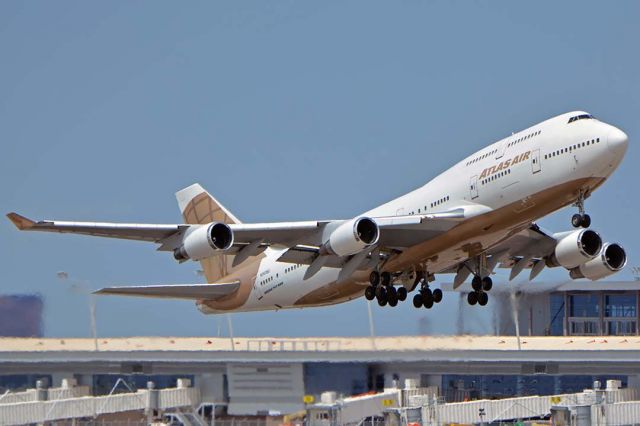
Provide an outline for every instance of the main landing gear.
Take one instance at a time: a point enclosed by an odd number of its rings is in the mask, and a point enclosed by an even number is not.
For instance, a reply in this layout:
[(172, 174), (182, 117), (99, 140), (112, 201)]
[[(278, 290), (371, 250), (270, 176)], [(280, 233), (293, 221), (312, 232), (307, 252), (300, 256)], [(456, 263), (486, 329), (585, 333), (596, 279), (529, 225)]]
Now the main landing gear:
[[(388, 272), (380, 272), (373, 270), (370, 275), (370, 284), (365, 290), (365, 297), (370, 301), (376, 299), (380, 306), (388, 305), (394, 307), (400, 302), (406, 300), (408, 295), (408, 290), (405, 286), (394, 287), (392, 283), (392, 275)], [(412, 290), (420, 284), (419, 292), (413, 296), (413, 306), (419, 308), (424, 307), (428, 309), (432, 308), (435, 303), (439, 303), (443, 297), (443, 293), (441, 289), (437, 289), (431, 290), (428, 283), (423, 274), (417, 274)]]
[(434, 303), (438, 303), (442, 300), (443, 296), (442, 290), (440, 289), (430, 290), (428, 283), (423, 281), (420, 289), (418, 294), (414, 295), (413, 299), (413, 303), (414, 307), (419, 308), (424, 307), (428, 309), (433, 307)]
[(492, 279), (488, 277), (481, 278), (479, 275), (475, 275), (472, 281), (472, 285), (473, 291), (467, 294), (467, 299), (468, 303), (473, 306), (477, 304), (481, 306), (485, 306), (488, 302), (488, 296), (487, 292), (492, 289)]
[(408, 293), (407, 289), (404, 287), (399, 287), (396, 289), (391, 282), (392, 278), (390, 272), (380, 272), (373, 270), (370, 275), (370, 285), (365, 290), (365, 297), (369, 300), (377, 299), (378, 305), (383, 306), (387, 305), (394, 307), (401, 301), (406, 300)]
[(579, 213), (573, 215), (571, 219), (572, 226), (576, 228), (582, 227), (583, 228), (588, 228), (591, 223), (591, 219), (589, 215), (585, 213), (584, 205), (585, 195), (584, 191), (580, 191), (578, 198), (574, 204), (579, 209)]

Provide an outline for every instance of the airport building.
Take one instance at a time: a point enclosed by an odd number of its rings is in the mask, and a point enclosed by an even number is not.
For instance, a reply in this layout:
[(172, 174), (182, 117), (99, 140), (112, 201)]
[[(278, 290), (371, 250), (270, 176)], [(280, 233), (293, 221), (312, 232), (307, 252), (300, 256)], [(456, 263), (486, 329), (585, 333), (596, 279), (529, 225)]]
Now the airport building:
[(301, 339), (193, 338), (134, 338), (100, 339), (97, 343), (90, 339), (5, 338), (0, 340), (0, 376), (3, 386), (35, 387), (34, 379), (44, 381), (57, 388), (66, 380), (87, 387), (93, 396), (109, 394), (121, 378), (133, 388), (143, 389), (148, 381), (154, 381), (156, 389), (175, 388), (179, 378), (188, 379), (200, 391), (201, 401), (217, 407), (221, 415), (260, 415), (297, 412), (305, 408), (305, 396), (318, 401), (323, 392), (330, 390), (345, 395), (380, 392), (411, 379), (420, 388), (435, 388), (449, 402), (488, 398), (569, 393), (591, 388), (594, 381), (620, 380), (622, 387), (640, 388), (640, 342), (636, 339), (592, 337), (522, 337), (484, 336), (436, 337), (413, 337)]
[[(119, 388), (147, 390), (149, 384), (187, 402), (196, 400), (218, 416), (263, 416), (298, 412), (321, 400), (324, 393), (333, 391), (338, 398), (371, 393), (381, 393), (409, 382), (438, 396), (443, 404), (498, 398), (527, 397), (576, 393), (593, 387), (594, 382), (604, 383), (613, 380), (623, 388), (640, 389), (640, 346), (637, 318), (640, 281), (604, 282), (540, 283), (512, 287), (496, 285), (492, 291), (495, 323), (495, 336), (426, 336), (334, 338), (114, 338), (84, 339), (46, 338), (0, 338), (0, 395), (44, 386), (55, 390), (73, 383), (90, 395), (107, 396)], [(327, 414), (320, 408), (318, 416)], [(184, 390), (186, 382), (191, 390)]]
[(521, 334), (532, 335), (571, 336), (638, 336), (638, 307), (640, 291), (640, 281), (570, 281), (565, 283), (529, 283), (511, 288), (505, 285), (500, 288), (508, 288), (491, 295), (497, 298), (495, 316), (499, 319), (497, 333), (503, 335), (515, 335), (512, 310), (514, 306), (511, 293), (515, 291), (515, 306), (518, 312), (519, 330)]

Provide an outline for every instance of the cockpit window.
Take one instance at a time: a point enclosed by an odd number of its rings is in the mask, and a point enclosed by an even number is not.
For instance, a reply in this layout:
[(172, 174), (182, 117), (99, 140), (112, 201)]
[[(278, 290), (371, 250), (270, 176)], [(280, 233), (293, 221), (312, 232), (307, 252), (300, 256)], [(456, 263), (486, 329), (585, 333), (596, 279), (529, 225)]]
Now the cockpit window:
[(585, 119), (595, 119), (595, 117), (593, 115), (589, 114), (584, 114), (576, 116), (570, 118), (568, 122), (569, 123), (571, 123), (578, 120)]

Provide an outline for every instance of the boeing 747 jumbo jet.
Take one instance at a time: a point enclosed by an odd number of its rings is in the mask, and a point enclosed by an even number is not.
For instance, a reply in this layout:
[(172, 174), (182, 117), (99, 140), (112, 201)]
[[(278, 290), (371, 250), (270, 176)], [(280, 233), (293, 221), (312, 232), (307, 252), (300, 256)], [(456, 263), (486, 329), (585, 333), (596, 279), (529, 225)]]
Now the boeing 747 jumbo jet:
[[(494, 143), (469, 156), (420, 188), (351, 219), (272, 223), (243, 223), (197, 183), (176, 193), (185, 224), (129, 224), (55, 221), (47, 220), (36, 222), (14, 213), (7, 216), (20, 230), (70, 233), (153, 242), (159, 244), (158, 250), (171, 252), (178, 262), (197, 261), (201, 263), (208, 284), (180, 284), (103, 288), (96, 293), (152, 297), (192, 299), (203, 313), (251, 311), (331, 305), (363, 296), (382, 305), (395, 306), (417, 288), (413, 301), (414, 306), (429, 308), (442, 299), (441, 288), (430, 289), (436, 274), (455, 274), (454, 288), (461, 286), (473, 274), (468, 295), (468, 304), (486, 306), (492, 285), (491, 275), (496, 267), (511, 268), (510, 280), (527, 268), (531, 280), (546, 267), (566, 268), (571, 278), (600, 279), (621, 270), (626, 264), (626, 251), (617, 243), (604, 243), (597, 232), (588, 228), (591, 221), (584, 208), (584, 202), (616, 169), (625, 155), (629, 138), (624, 132), (580, 110), (549, 119)], [(557, 233), (544, 232), (534, 221), (568, 205), (575, 205), (579, 211), (570, 219), (574, 230)]]

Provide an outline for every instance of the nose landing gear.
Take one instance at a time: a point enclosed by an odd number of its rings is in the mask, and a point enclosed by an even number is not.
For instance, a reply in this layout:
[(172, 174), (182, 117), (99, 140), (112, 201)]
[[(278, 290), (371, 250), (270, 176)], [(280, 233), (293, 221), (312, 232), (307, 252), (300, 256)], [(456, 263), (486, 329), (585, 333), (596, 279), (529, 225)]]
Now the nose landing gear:
[(585, 195), (585, 191), (580, 191), (578, 198), (574, 204), (574, 206), (578, 207), (579, 212), (573, 215), (571, 219), (572, 226), (576, 228), (582, 227), (583, 228), (588, 228), (591, 223), (591, 219), (589, 215), (585, 213), (584, 205)]

